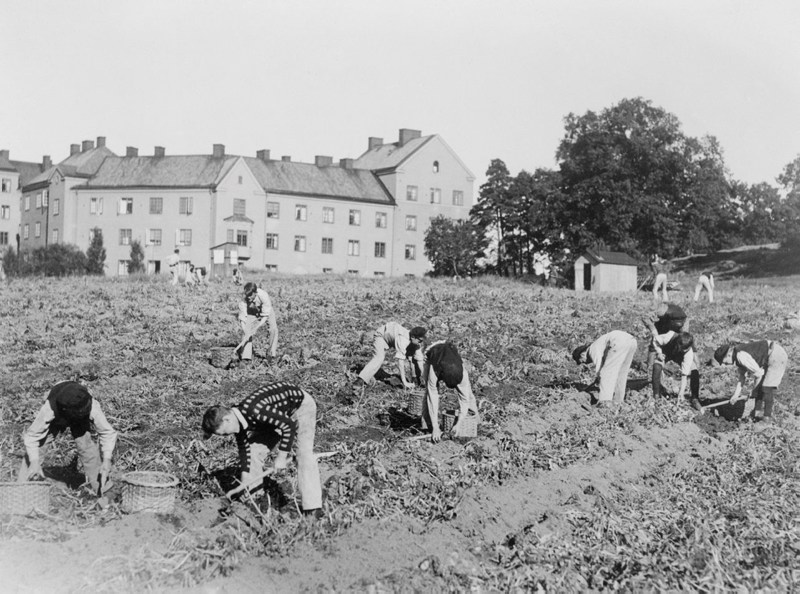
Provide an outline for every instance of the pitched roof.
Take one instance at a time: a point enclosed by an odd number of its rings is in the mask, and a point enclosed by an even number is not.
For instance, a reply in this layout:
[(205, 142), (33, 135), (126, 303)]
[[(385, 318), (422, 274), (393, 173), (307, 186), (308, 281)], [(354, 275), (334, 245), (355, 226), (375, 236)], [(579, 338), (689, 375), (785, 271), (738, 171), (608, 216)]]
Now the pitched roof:
[(0, 157), (0, 171), (9, 171), (18, 173), (20, 186), (26, 185), (42, 171), (42, 165), (38, 163), (10, 160), (1, 156)]
[(429, 135), (407, 141), (404, 145), (400, 146), (398, 142), (380, 145), (368, 150), (354, 161), (354, 167), (361, 169), (377, 170), (394, 169), (398, 167), (410, 157), (418, 150), (437, 135)]
[(620, 252), (597, 250), (590, 250), (592, 249), (586, 251), (583, 255), (592, 265), (604, 264), (638, 266), (638, 262), (626, 253)]
[(107, 157), (116, 157), (115, 153), (106, 147), (101, 146), (71, 155), (58, 164), (47, 169), (28, 181), (24, 186), (32, 186), (38, 184), (44, 184), (48, 183), (54, 173), (58, 171), (66, 177), (82, 177), (89, 178), (97, 171)]
[(106, 157), (94, 176), (79, 188), (99, 188), (160, 187), (164, 188), (207, 187), (214, 187), (230, 169), (239, 157), (234, 156), (216, 157), (209, 155), (177, 155), (158, 157), (153, 156), (139, 157)]
[(268, 192), (295, 195), (371, 202), (375, 203), (394, 204), (394, 200), (382, 182), (370, 171), (363, 169), (348, 169), (335, 166), (319, 167), (313, 164), (279, 161), (265, 161), (255, 158), (245, 157), (244, 160), (264, 190)]

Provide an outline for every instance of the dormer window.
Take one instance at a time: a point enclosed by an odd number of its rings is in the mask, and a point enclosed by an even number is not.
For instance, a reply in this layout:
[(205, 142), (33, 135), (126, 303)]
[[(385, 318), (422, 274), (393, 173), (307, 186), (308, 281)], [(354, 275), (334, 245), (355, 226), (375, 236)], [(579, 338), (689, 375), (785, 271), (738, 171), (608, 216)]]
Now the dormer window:
[(433, 162), (433, 166), (432, 169), (434, 173), (438, 173), (439, 171), (439, 164), (438, 160)]

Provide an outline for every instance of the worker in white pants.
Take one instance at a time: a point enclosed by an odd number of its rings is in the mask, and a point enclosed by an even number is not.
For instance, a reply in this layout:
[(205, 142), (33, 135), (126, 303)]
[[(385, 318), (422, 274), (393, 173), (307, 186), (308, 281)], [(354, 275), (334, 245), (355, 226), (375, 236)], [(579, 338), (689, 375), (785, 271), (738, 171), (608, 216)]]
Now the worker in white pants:
[(652, 290), (654, 299), (657, 303), (659, 289), (662, 289), (662, 299), (665, 303), (669, 300), (668, 295), (667, 276), (668, 262), (655, 255), (651, 262), (651, 266), (654, 282)]
[(268, 322), (270, 334), (268, 352), (270, 357), (276, 357), (278, 342), (278, 331), (275, 313), (268, 294), (263, 289), (259, 288), (253, 283), (249, 282), (244, 287), (244, 300), (239, 303), (239, 310), (238, 317), (243, 333), (242, 345), (239, 355), (242, 361), (250, 361), (253, 357), (253, 346), (252, 339), (257, 330), (264, 324)]
[(628, 375), (633, 358), (637, 348), (637, 341), (633, 336), (623, 331), (615, 330), (603, 335), (589, 345), (584, 345), (574, 350), (572, 355), (577, 364), (591, 364), (595, 365), (596, 379), (599, 383), (598, 406), (608, 406), (613, 402), (620, 403), (624, 401)]
[(714, 302), (714, 278), (712, 273), (708, 272), (703, 272), (699, 277), (698, 282), (696, 285), (694, 299), (695, 302), (699, 301), (703, 289), (705, 289), (708, 295), (709, 304)]

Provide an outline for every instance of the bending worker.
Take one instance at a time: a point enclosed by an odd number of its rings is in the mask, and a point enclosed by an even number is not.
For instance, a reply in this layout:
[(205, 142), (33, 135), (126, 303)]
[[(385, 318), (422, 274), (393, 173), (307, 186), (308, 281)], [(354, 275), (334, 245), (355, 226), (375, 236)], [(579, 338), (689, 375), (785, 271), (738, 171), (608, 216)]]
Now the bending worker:
[(253, 357), (253, 346), (252, 339), (258, 329), (266, 323), (269, 323), (269, 356), (276, 357), (278, 342), (278, 331), (275, 313), (268, 295), (266, 291), (257, 287), (253, 282), (247, 282), (244, 287), (244, 300), (239, 303), (238, 319), (243, 331), (243, 338), (237, 350), (241, 360), (250, 361)]

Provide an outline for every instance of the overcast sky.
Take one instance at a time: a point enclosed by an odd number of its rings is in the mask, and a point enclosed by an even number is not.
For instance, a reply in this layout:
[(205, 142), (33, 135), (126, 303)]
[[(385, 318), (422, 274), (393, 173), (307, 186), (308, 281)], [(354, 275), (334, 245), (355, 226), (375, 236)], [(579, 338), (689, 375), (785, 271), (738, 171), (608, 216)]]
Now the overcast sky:
[(98, 0), (2, 0), (0, 46), (0, 148), (10, 149), (12, 159), (39, 161), (44, 153), (59, 161), (68, 156), (69, 144), (106, 135), (109, 149), (124, 155), (126, 145), (138, 147), (141, 155), (152, 155), (154, 145), (166, 146), (167, 154), (209, 154), (213, 143), (223, 143), (230, 154), (254, 155), (261, 147), (309, 163), (317, 155), (357, 158), (366, 148), (369, 135), (393, 142), (403, 126), (441, 135), (476, 175), (476, 193), (491, 158), (503, 158), (511, 172), (555, 167), (554, 154), (563, 132), (563, 116), (601, 110), (625, 98), (642, 97), (678, 116), (688, 136), (716, 135), (723, 147), (728, 168), (737, 180), (770, 183), (800, 152), (800, 2), (760, 0), (577, 0), (573, 1), (371, 0), (256, 1), (138, 0), (134, 2)]

